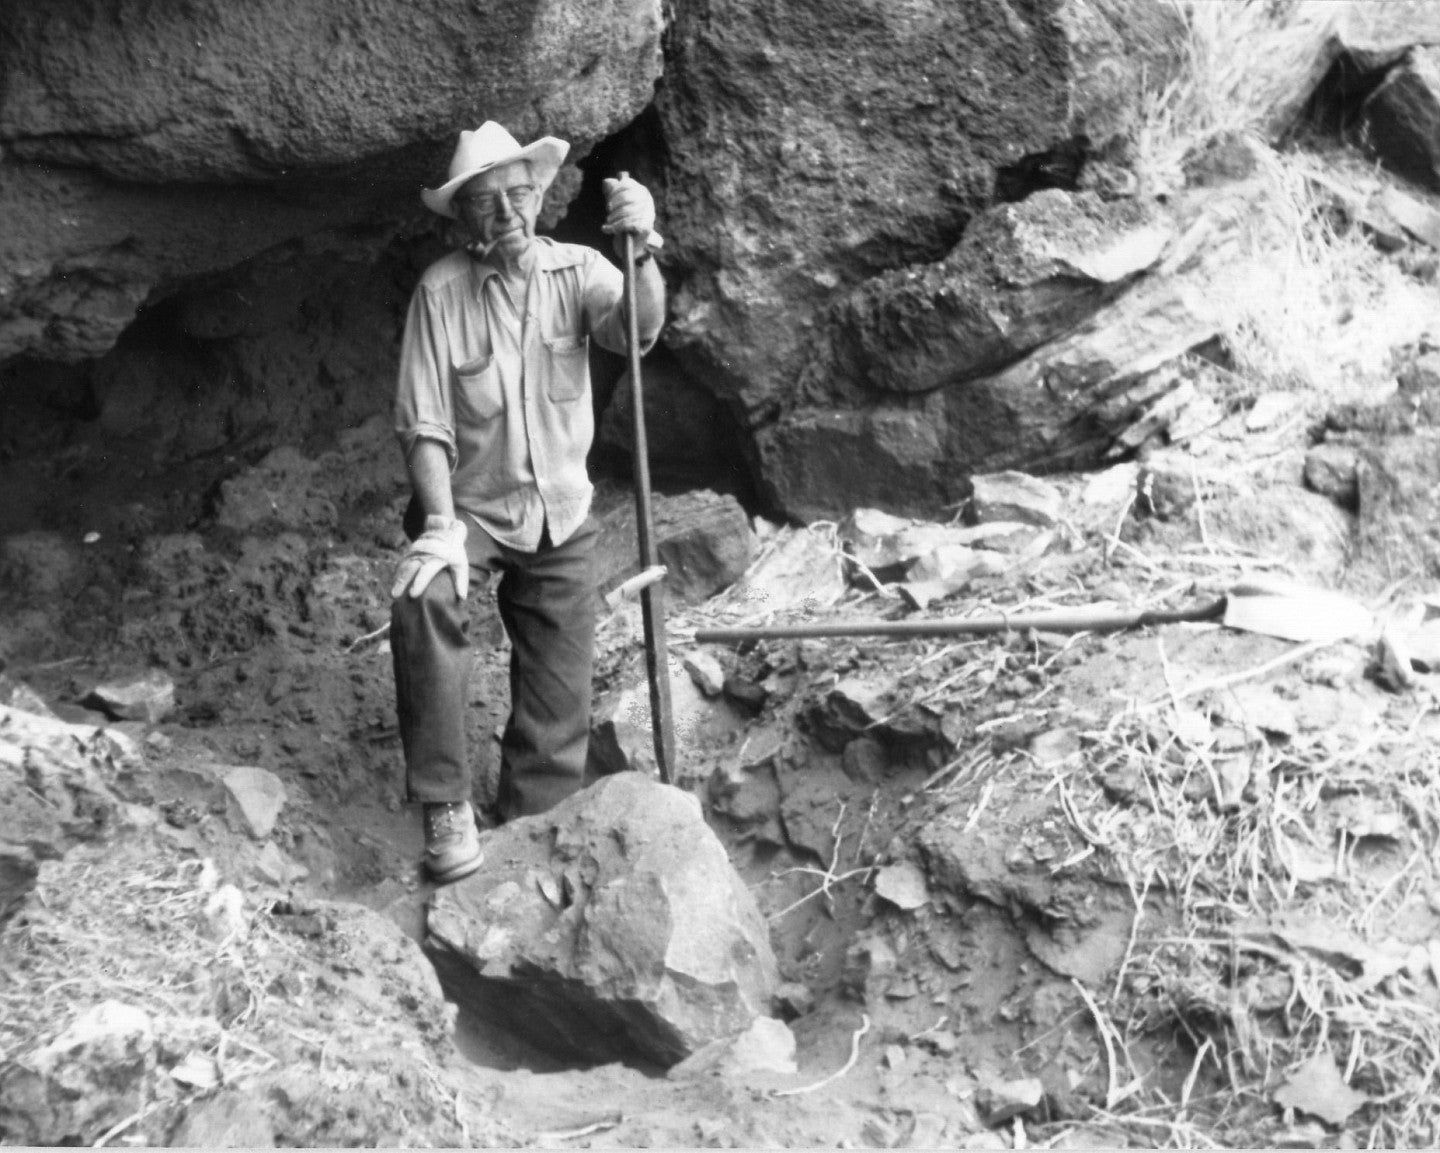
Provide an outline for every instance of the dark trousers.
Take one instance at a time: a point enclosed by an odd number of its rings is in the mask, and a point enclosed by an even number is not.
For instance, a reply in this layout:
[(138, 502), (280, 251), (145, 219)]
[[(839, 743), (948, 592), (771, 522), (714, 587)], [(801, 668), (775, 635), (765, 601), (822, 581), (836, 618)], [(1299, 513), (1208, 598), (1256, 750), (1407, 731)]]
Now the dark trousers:
[[(498, 807), (503, 819), (543, 812), (575, 792), (582, 786), (588, 744), (595, 625), (592, 558), (597, 529), (590, 519), (565, 542), (554, 547), (546, 534), (539, 551), (527, 554), (500, 544), (471, 521), (467, 541), (473, 591), (486, 573), (499, 571), (498, 609), (512, 646), (510, 666), (511, 711), (503, 737)], [(397, 693), (399, 726), (406, 763), (408, 799), (414, 803), (454, 802), (471, 799), (472, 775), (467, 749), (465, 712), (470, 664), (468, 603), (459, 601), (450, 572), (441, 572), (418, 599), (405, 595), (392, 602), (391, 638)]]

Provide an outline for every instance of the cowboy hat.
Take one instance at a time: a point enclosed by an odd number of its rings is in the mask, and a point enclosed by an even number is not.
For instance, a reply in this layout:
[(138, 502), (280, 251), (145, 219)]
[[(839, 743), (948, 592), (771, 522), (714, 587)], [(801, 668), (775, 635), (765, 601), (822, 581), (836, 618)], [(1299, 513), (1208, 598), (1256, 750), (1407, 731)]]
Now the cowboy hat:
[(466, 181), (496, 166), (523, 160), (530, 162), (536, 183), (542, 190), (550, 185), (568, 152), (569, 142), (547, 136), (522, 147), (507, 130), (494, 121), (487, 121), (474, 131), (461, 131), (449, 168), (449, 179), (437, 189), (422, 189), (421, 198), (426, 207), (439, 214), (453, 219), (457, 216), (453, 204), (454, 195)]

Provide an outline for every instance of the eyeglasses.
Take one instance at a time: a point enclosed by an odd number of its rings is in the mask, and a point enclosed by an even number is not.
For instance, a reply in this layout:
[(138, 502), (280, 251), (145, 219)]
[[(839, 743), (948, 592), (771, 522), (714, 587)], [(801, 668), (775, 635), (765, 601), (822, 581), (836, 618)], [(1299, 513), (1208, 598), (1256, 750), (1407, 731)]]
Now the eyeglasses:
[(481, 192), (472, 192), (456, 196), (455, 200), (457, 206), (473, 212), (481, 218), (489, 218), (498, 214), (500, 199), (504, 199), (512, 209), (523, 210), (531, 205), (538, 193), (537, 187), (529, 183), (509, 187), (503, 191)]

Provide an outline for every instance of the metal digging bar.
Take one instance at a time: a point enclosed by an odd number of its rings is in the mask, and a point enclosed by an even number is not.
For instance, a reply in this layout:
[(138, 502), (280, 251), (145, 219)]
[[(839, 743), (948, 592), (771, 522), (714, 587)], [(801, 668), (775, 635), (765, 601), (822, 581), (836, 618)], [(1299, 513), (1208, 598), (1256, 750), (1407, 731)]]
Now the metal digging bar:
[[(628, 366), (633, 406), (633, 452), (639, 552), (639, 561), (643, 570), (658, 565), (654, 536), (648, 453), (643, 404), (638, 316), (634, 233), (626, 232), (623, 237), (624, 293), (627, 321)], [(651, 710), (653, 743), (660, 780), (669, 784), (674, 757), (674, 742), (664, 609), (663, 583), (653, 583), (640, 591)]]

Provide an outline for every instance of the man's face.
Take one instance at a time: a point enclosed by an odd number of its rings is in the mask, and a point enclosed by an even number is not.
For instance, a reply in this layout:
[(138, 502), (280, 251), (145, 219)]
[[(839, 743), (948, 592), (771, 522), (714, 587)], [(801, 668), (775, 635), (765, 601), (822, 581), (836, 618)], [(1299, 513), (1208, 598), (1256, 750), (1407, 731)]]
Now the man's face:
[(542, 192), (534, 182), (528, 165), (522, 162), (514, 162), (485, 171), (464, 184), (453, 199), (458, 218), (470, 234), (472, 242), (487, 248), (493, 244), (496, 254), (518, 255), (533, 241), (542, 199)]

